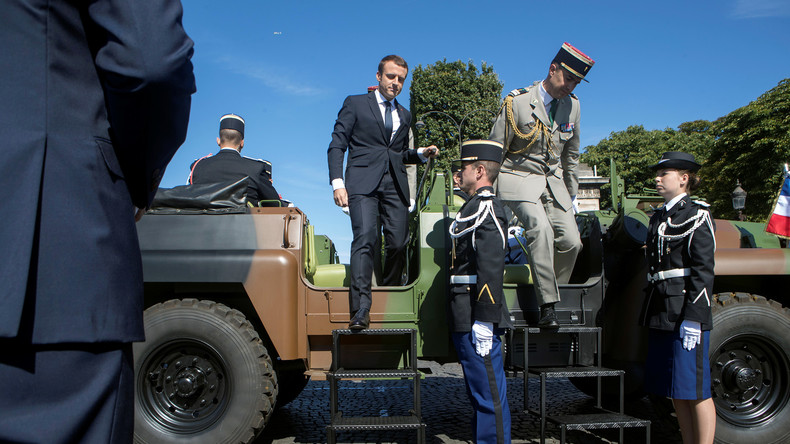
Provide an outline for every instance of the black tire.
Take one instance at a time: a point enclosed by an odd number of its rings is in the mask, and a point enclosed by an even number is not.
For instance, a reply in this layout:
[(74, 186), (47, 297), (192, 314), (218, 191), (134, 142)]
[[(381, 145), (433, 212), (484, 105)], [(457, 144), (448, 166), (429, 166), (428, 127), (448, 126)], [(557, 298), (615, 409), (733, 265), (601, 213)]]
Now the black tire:
[(723, 444), (738, 444), (749, 443), (774, 444), (790, 442), (790, 354), (790, 309), (784, 308), (777, 302), (768, 300), (763, 297), (742, 293), (725, 293), (717, 295), (713, 310), (714, 327), (711, 333), (710, 355), (713, 396), (717, 411), (716, 442)]
[(215, 302), (192, 299), (166, 301), (148, 308), (144, 314), (146, 341), (134, 345), (135, 373), (135, 419), (134, 442), (139, 443), (187, 443), (192, 444), (249, 443), (260, 433), (272, 413), (277, 393), (277, 383), (270, 358), (257, 333), (241, 312)]

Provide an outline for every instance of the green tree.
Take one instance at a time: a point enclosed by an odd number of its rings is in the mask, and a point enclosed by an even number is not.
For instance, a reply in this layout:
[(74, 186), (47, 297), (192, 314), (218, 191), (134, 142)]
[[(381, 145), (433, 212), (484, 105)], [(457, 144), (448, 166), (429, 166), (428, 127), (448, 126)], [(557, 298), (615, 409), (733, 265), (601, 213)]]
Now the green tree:
[[(713, 143), (713, 137), (710, 130), (711, 122), (699, 120), (682, 124), (677, 129), (647, 130), (641, 125), (628, 127), (625, 131), (614, 132), (597, 144), (586, 147), (581, 156), (581, 161), (591, 166), (597, 166), (599, 175), (606, 176), (610, 175), (609, 160), (614, 159), (618, 173), (623, 179), (626, 186), (626, 194), (642, 194), (646, 189), (650, 190), (654, 189), (654, 174), (650, 167), (655, 164), (665, 151), (683, 151), (693, 154), (699, 163), (704, 163), (708, 157)], [(610, 189), (608, 184), (602, 187), (601, 201), (603, 205), (610, 200)]]
[[(436, 145), (441, 151), (436, 164), (437, 168), (449, 170), (451, 161), (459, 156), (459, 125), (463, 140), (488, 138), (492, 125), (492, 120), (500, 108), (502, 85), (492, 67), (483, 62), (479, 70), (471, 60), (467, 63), (460, 61), (449, 62), (445, 59), (424, 67), (420, 65), (413, 69), (410, 93), (410, 101), (413, 127), (420, 120), (426, 125), (422, 128), (413, 128), (416, 146)], [(427, 113), (431, 111), (439, 111), (451, 117), (438, 113)]]
[(710, 160), (702, 169), (703, 184), (715, 217), (734, 218), (736, 214), (732, 208), (731, 195), (738, 179), (748, 194), (744, 212), (749, 220), (762, 221), (771, 213), (776, 194), (781, 186), (783, 164), (790, 162), (790, 79), (783, 79), (778, 85), (747, 105), (736, 110), (714, 122), (712, 132), (716, 139), (711, 151)]

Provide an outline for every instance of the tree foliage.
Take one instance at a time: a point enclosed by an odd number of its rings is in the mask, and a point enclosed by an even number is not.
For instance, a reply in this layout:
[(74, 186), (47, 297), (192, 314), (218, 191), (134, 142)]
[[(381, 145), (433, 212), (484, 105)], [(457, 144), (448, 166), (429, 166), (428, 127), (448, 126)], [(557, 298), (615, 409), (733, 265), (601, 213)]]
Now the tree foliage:
[(783, 164), (790, 162), (790, 79), (784, 79), (774, 88), (768, 91), (752, 102), (717, 120), (711, 129), (715, 139), (709, 162), (701, 170), (706, 193), (715, 215), (728, 218), (734, 217), (731, 200), (731, 194), (736, 185), (736, 180), (740, 180), (742, 186), (748, 193), (744, 212), (749, 220), (764, 221), (772, 211), (776, 195), (781, 185)]
[[(646, 189), (655, 189), (654, 172), (649, 168), (658, 161), (662, 153), (668, 151), (683, 151), (693, 154), (699, 163), (704, 163), (708, 157), (714, 140), (709, 131), (711, 123), (703, 120), (683, 123), (678, 129), (647, 130), (642, 126), (630, 126), (624, 131), (610, 133), (609, 137), (600, 141), (597, 145), (587, 146), (581, 157), (581, 161), (591, 166), (597, 166), (599, 175), (606, 176), (610, 175), (609, 161), (614, 158), (618, 173), (624, 180), (627, 194), (643, 194)], [(601, 203), (610, 202), (610, 191), (607, 183), (602, 189)]]
[(413, 69), (410, 93), (410, 101), (413, 126), (419, 121), (425, 122), (423, 128), (413, 128), (416, 146), (436, 145), (441, 151), (436, 167), (449, 170), (451, 161), (459, 156), (459, 141), (488, 137), (492, 126), (492, 121), (499, 109), (503, 84), (499, 80), (492, 67), (483, 62), (479, 70), (470, 59), (466, 64), (460, 60), (448, 63), (445, 59), (424, 67), (420, 65)]
[[(774, 202), (782, 180), (782, 165), (790, 162), (790, 79), (784, 79), (774, 88), (768, 91), (752, 102), (712, 122), (701, 120), (682, 123), (677, 129), (646, 130), (641, 126), (632, 126), (623, 131), (612, 133), (596, 145), (587, 146), (580, 160), (590, 165), (598, 165), (599, 175), (609, 175), (609, 159), (613, 158), (626, 186), (626, 193), (637, 194), (654, 187), (654, 176), (649, 166), (655, 164), (664, 151), (684, 151), (693, 154), (703, 166), (699, 172), (703, 186), (695, 193), (710, 203), (715, 217), (732, 219), (737, 216), (732, 207), (731, 195), (738, 179), (748, 194), (744, 213), (749, 220), (765, 221), (772, 211)], [(608, 185), (602, 189), (602, 202), (607, 202), (610, 194)]]

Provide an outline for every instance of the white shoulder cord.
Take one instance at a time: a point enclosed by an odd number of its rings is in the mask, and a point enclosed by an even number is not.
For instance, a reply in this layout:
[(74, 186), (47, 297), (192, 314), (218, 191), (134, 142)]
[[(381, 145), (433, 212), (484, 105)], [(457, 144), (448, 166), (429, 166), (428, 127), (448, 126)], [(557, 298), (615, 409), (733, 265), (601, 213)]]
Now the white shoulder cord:
[[(713, 250), (715, 253), (716, 247), (715, 232), (713, 226), (711, 218), (710, 212), (702, 209), (698, 209), (698, 214), (702, 212), (704, 215), (705, 221), (711, 233), (712, 238), (714, 247)], [(690, 255), (690, 249), (691, 241), (693, 237), (693, 233), (691, 233), (687, 247), (688, 252)]]
[[(451, 238), (455, 239), (463, 236), (470, 232), (473, 232), (481, 225), (488, 215), (492, 217), (503, 241), (503, 250), (506, 246), (506, 238), (503, 230), (494, 213), (492, 200), (494, 194), (486, 190), (478, 194), (485, 199), (479, 204), (477, 212), (467, 217), (462, 217), (460, 212), (458, 212), (449, 229), (449, 233)], [(458, 222), (464, 223), (472, 220), (476, 219), (474, 224), (457, 233), (456, 228)], [(472, 247), (476, 250), (475, 236), (472, 236)]]
[[(658, 248), (659, 256), (663, 255), (665, 241), (679, 239), (683, 238), (691, 234), (704, 223), (708, 222), (709, 228), (714, 239), (714, 252), (715, 250), (715, 237), (711, 221), (710, 220), (710, 213), (704, 209), (699, 209), (696, 215), (681, 223), (677, 224), (672, 223), (671, 218), (667, 218), (667, 221), (660, 223), (657, 230), (658, 238)], [(664, 234), (667, 227), (675, 229), (679, 229), (693, 222), (693, 224), (690, 228), (681, 234), (673, 235)]]

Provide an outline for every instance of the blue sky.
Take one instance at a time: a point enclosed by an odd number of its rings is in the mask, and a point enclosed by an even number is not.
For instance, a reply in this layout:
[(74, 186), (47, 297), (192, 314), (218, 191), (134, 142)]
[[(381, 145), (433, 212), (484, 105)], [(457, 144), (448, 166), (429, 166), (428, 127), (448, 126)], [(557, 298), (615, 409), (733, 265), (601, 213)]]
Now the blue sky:
[[(244, 155), (271, 160), (276, 190), (304, 211), (319, 233), (327, 234), (336, 242), (342, 261), (347, 262), (351, 237), (350, 221), (333, 203), (325, 155), (338, 111), (346, 95), (363, 93), (373, 83), (379, 59), (393, 52), (405, 58), (411, 67), (431, 64), (440, 59), (485, 62), (493, 67), (504, 85), (503, 94), (545, 77), (551, 59), (565, 40), (597, 61), (585, 82), (574, 91), (581, 101), (582, 147), (596, 143), (610, 134), (636, 124), (658, 130), (696, 119), (713, 120), (751, 102), (790, 74), (790, 0), (624, 1), (505, 2), (460, 0), (449, 2), (403, 0), (399, 2), (268, 0), (229, 1), (184, 0), (184, 27), (195, 42), (194, 66), (197, 81), (186, 142), (175, 155), (160, 185), (167, 188), (185, 183), (191, 161), (215, 151), (219, 116), (234, 112), (247, 119)], [(399, 100), (408, 108), (409, 78)]]

